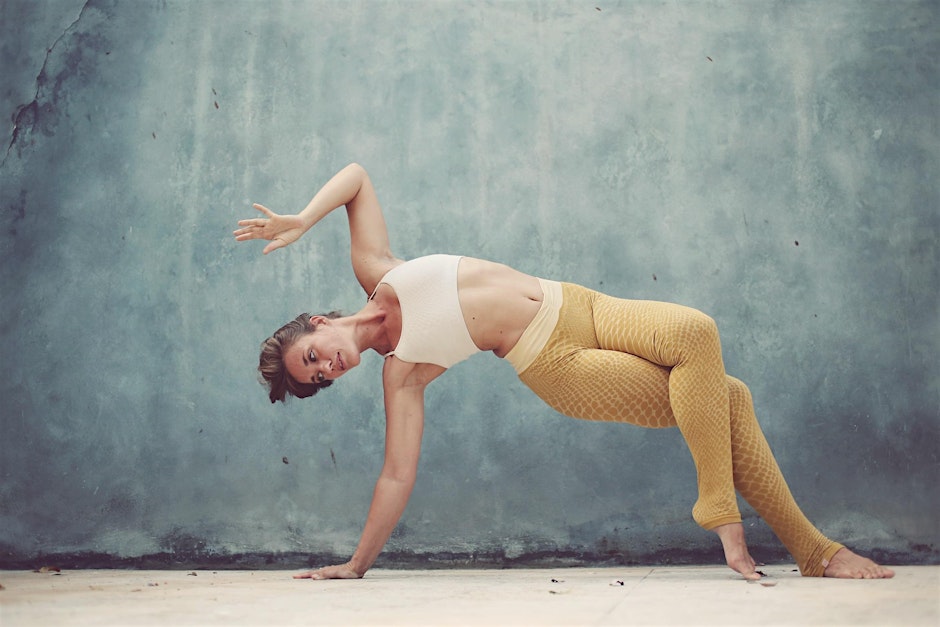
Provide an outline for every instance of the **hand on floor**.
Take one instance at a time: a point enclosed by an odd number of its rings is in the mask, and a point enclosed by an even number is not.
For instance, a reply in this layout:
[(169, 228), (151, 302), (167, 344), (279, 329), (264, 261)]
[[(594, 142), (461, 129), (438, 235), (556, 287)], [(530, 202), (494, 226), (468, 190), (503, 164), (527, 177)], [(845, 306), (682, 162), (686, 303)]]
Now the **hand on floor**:
[(337, 579), (357, 579), (363, 576), (354, 570), (347, 564), (342, 564), (321, 568), (292, 576), (295, 579), (310, 579), (314, 580)]

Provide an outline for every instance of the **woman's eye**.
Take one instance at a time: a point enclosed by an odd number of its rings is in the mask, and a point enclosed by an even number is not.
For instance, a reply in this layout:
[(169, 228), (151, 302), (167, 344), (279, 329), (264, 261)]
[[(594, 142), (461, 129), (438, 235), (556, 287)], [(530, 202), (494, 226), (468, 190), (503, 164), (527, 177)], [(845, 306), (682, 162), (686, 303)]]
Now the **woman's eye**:
[(320, 383), (324, 382), (325, 376), (322, 372), (317, 374), (317, 381)]
[(316, 357), (314, 352), (312, 350), (309, 354), (308, 358), (311, 362), (315, 362), (316, 361)]

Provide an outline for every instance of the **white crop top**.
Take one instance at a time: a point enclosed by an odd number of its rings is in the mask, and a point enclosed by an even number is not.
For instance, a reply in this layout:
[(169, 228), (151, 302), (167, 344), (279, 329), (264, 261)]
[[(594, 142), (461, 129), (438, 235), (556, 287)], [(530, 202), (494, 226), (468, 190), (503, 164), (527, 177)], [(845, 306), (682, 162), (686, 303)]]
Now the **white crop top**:
[(436, 254), (410, 260), (390, 270), (379, 282), (391, 286), (397, 295), (401, 308), (402, 328), (398, 344), (387, 356), (394, 355), (408, 363), (431, 363), (447, 368), (480, 351), (472, 340), (460, 307), (457, 286), (457, 271), (461, 256)]

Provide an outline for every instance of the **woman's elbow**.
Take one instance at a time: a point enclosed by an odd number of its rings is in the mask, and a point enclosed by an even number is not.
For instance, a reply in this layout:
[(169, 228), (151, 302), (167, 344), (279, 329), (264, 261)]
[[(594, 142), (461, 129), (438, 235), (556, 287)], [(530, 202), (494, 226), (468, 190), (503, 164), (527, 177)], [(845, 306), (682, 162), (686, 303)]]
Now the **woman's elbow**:
[(386, 464), (381, 473), (381, 478), (391, 482), (405, 486), (413, 486), (417, 477), (417, 469), (416, 465), (404, 464)]
[(357, 162), (353, 162), (346, 166), (345, 170), (351, 173), (353, 173), (363, 178), (367, 177), (368, 175), (364, 167)]

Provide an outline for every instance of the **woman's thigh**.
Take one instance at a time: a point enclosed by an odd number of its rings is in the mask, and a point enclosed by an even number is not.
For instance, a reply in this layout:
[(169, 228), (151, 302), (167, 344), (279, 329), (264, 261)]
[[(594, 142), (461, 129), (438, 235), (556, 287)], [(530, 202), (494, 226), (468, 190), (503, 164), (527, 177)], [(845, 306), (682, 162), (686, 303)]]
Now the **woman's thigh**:
[(712, 353), (717, 346), (720, 351), (713, 319), (693, 308), (666, 302), (622, 299), (598, 293), (593, 302), (593, 320), (599, 348), (624, 352), (641, 357), (661, 366), (671, 367), (680, 363), (690, 350), (709, 349)]
[(641, 426), (657, 428), (675, 426), (675, 419), (670, 407), (669, 392), (669, 369), (632, 354), (612, 350), (594, 349), (580, 349), (551, 365), (545, 364), (522, 373), (521, 379), (547, 403), (559, 412), (572, 417), (591, 420), (625, 422)]

